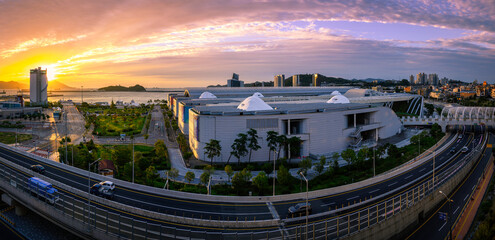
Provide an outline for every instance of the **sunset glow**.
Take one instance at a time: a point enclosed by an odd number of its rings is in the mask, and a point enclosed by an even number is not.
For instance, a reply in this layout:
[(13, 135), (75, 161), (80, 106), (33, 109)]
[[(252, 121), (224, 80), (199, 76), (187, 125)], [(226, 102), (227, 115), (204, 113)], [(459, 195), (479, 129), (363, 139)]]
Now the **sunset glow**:
[(60, 80), (70, 86), (84, 85), (98, 87), (113, 84), (131, 85), (140, 84), (146, 87), (178, 87), (222, 84), (235, 71), (246, 82), (269, 81), (277, 74), (317, 73), (347, 78), (368, 78), (401, 79), (420, 72), (434, 72), (444, 77), (466, 81), (480, 80), (495, 83), (495, 4), (491, 1), (381, 1), (375, 2), (345, 1), (311, 1), (297, 2), (275, 1), (129, 1), (37, 1), (31, 0), (11, 1), (0, 1), (0, 81), (12, 81), (28, 82), (30, 68), (39, 67), (48, 68), (48, 80)]

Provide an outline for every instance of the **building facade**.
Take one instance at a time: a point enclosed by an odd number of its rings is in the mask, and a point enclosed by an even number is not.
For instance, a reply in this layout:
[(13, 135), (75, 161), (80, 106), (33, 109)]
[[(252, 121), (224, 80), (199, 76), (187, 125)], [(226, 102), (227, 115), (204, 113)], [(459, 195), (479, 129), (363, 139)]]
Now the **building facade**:
[(30, 72), (30, 101), (32, 105), (44, 105), (48, 103), (47, 98), (47, 89), (48, 85), (47, 74), (47, 70), (42, 70), (41, 67), (37, 67), (39, 68), (31, 69)]
[(282, 75), (276, 75), (274, 78), (274, 87), (284, 87), (284, 85), (285, 75), (281, 74)]

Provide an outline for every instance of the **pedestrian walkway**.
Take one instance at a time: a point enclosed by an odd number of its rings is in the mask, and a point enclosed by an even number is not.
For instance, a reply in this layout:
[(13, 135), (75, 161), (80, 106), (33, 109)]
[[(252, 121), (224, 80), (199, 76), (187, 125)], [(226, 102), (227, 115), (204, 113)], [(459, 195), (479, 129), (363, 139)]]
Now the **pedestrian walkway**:
[(481, 181), (473, 194), (471, 198), (473, 200), (466, 202), (467, 206), (465, 206), (465, 210), (460, 217), (459, 220), (455, 226), (452, 233), (455, 239), (464, 239), (470, 228), (475, 218), (481, 202), (489, 184), (491, 178), (494, 171), (493, 156), (490, 160), (490, 164)]

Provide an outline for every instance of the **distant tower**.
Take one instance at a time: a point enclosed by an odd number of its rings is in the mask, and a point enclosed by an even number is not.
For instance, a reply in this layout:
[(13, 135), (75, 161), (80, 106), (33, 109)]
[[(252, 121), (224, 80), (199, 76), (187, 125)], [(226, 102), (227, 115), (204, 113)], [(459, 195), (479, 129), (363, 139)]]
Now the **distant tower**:
[(284, 85), (285, 75), (283, 74), (279, 75), (276, 75), (274, 78), (274, 87), (283, 87)]
[(41, 67), (37, 67), (39, 68), (31, 69), (30, 72), (30, 100), (31, 104), (38, 105), (42, 105), (47, 104), (47, 89), (48, 85), (47, 76), (47, 70), (42, 70)]
[(227, 82), (227, 86), (230, 87), (244, 87), (244, 81), (240, 81), (239, 79), (239, 75), (235, 73), (233, 73), (233, 75), (232, 79), (228, 79)]
[(315, 86), (321, 86), (321, 80), (319, 78), (319, 74), (316, 73), (312, 75), (312, 85)]
[(300, 75), (293, 75), (292, 78), (292, 86), (294, 87), (298, 87), (300, 84)]
[(410, 74), (409, 81), (411, 85), (414, 84), (414, 77), (415, 76), (411, 75)]

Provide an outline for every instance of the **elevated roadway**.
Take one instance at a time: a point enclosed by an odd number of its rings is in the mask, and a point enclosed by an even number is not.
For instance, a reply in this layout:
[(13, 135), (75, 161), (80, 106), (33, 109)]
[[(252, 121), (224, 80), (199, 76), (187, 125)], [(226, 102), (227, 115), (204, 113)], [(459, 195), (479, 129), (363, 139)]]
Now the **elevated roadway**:
[[(304, 224), (303, 218), (286, 219), (288, 206), (304, 201), (305, 193), (272, 197), (230, 197), (187, 194), (147, 187), (123, 182), (116, 180), (117, 186), (115, 202), (159, 213), (201, 220), (214, 220), (238, 222), (246, 221), (275, 220), (282, 224), (253, 227), (240, 228), (220, 227), (208, 227), (192, 224), (179, 224), (175, 222), (167, 222), (153, 218), (129, 213), (95, 200), (90, 201), (92, 205), (114, 213), (152, 223), (166, 225), (176, 228), (185, 228), (197, 231), (234, 232), (250, 232), (273, 231), (269, 234), (275, 234), (278, 230), (282, 236), (285, 229)], [(400, 190), (412, 183), (417, 184), (431, 177), (433, 166), (433, 157), (391, 177), (358, 188), (336, 191), (329, 191), (326, 195), (321, 193), (326, 191), (313, 191), (309, 200), (314, 208), (311, 218), (312, 223), (330, 219), (332, 215), (318, 215), (318, 213), (333, 211), (338, 214), (354, 211), (367, 206), (358, 204), (362, 201), (368, 201), (367, 204), (374, 204), (385, 196)], [(0, 147), (1, 164), (9, 168), (3, 161), (8, 161), (27, 168), (33, 164), (43, 164), (47, 170), (45, 175), (49, 178), (84, 192), (87, 192), (88, 184), (88, 177), (83, 171), (61, 164), (45, 161), (27, 154), (17, 152), (7, 147)], [(453, 164), (465, 154), (460, 152), (461, 148), (473, 143), (479, 144), (482, 139), (482, 133), (462, 132), (463, 138), (453, 135), (446, 141), (442, 151), (436, 152), (435, 163), (437, 174)], [(86, 200), (86, 196), (73, 194), (62, 191), (62, 193), (82, 201)], [(13, 169), (27, 178), (32, 176), (29, 172)], [(92, 184), (105, 178), (99, 176), (92, 176)], [(453, 142), (451, 147), (446, 144)], [(453, 147), (455, 153), (450, 152)]]

